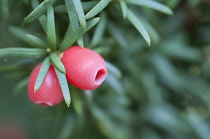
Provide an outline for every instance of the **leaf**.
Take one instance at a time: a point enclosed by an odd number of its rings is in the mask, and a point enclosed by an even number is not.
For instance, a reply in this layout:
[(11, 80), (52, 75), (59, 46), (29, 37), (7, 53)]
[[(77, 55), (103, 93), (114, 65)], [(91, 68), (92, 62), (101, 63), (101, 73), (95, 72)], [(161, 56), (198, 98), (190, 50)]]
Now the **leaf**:
[(65, 102), (67, 105), (67, 107), (69, 107), (71, 102), (70, 92), (66, 78), (65, 74), (61, 73), (57, 68), (54, 68), (59, 82), (61, 88), (64, 98)]
[(145, 19), (141, 19), (141, 21), (143, 25), (146, 29), (148, 32), (150, 36), (152, 41), (157, 42), (160, 40), (160, 37), (157, 31), (150, 23), (151, 22), (146, 21)]
[(130, 10), (128, 10), (128, 19), (135, 27), (141, 34), (148, 44), (150, 47), (151, 40), (149, 35), (147, 31), (143, 25), (142, 24), (139, 18)]
[(43, 56), (47, 53), (46, 52), (44, 49), (36, 48), (4, 48), (0, 49), (0, 58), (5, 57), (38, 57)]
[(16, 37), (23, 41), (31, 46), (35, 47), (44, 48), (46, 47), (46, 43), (44, 41), (37, 37), (31, 34), (27, 34), (29, 33), (23, 29), (16, 27), (10, 27), (9, 29), (12, 34)]
[(50, 53), (50, 58), (52, 62), (59, 71), (65, 74), (66, 72), (65, 68), (63, 64), (60, 60), (60, 59), (56, 53), (52, 53), (51, 55)]
[(23, 66), (21, 65), (25, 66), (29, 65), (35, 62), (37, 60), (33, 58), (25, 58), (23, 59), (22, 59), (15, 64), (17, 64)]
[(64, 39), (67, 38), (68, 38), (68, 37), (73, 31), (71, 24), (72, 25), (70, 22), (68, 26), (66, 33), (65, 31)]
[(201, 51), (192, 46), (187, 46), (187, 45), (174, 40), (175, 41), (169, 40), (165, 41), (163, 41), (165, 42), (161, 44), (160, 51), (161, 52), (165, 55), (170, 58), (177, 59), (184, 61), (187, 61), (198, 62), (202, 60), (202, 55), (203, 55)]
[(28, 80), (28, 78), (25, 78), (23, 79), (16, 84), (13, 90), (13, 94), (16, 95), (17, 95), (22, 91), (23, 91), (27, 84)]
[(124, 34), (121, 28), (121, 27), (118, 26), (110, 22), (108, 25), (108, 29), (113, 38), (115, 39), (120, 46), (125, 48), (126, 47), (128, 46), (128, 42), (127, 42)]
[(8, 65), (0, 66), (0, 73), (3, 72), (7, 72), (21, 69), (21, 65), (19, 64), (11, 64), (13, 65)]
[(114, 76), (113, 74), (108, 74), (105, 80), (106, 83), (115, 90), (119, 93), (124, 93), (124, 89), (120, 81), (115, 77)]
[[(180, 0), (173, 0), (171, 1), (166, 1), (166, 3), (169, 7), (173, 8), (177, 7), (178, 4), (180, 4)], [(198, 3), (202, 1), (192, 1), (196, 3), (198, 2)], [(189, 5), (192, 5), (190, 3), (189, 1)], [(195, 6), (195, 5), (194, 4), (194, 6)]]
[[(151, 105), (157, 106), (155, 105), (160, 104), (163, 102), (163, 97), (161, 91), (162, 93), (162, 89), (163, 88), (159, 87), (158, 82), (157, 82), (155, 73), (152, 71), (147, 70), (149, 71), (147, 72), (143, 72), (145, 73), (141, 76), (142, 84), (147, 92), (147, 94), (146, 94), (148, 97), (148, 103)], [(153, 94), (155, 93), (156, 95)]]
[(56, 0), (46, 0), (44, 1), (35, 9), (25, 18), (23, 23), (26, 24), (28, 24), (32, 22), (38, 18), (45, 12), (46, 12), (47, 8), (53, 4)]
[(210, 129), (209, 125), (205, 123), (207, 122), (204, 120), (203, 119), (199, 112), (199, 111), (193, 109), (188, 108), (188, 110), (186, 116), (187, 124), (188, 124), (192, 127), (194, 134), (195, 132), (198, 136), (198, 138), (204, 139), (208, 139), (210, 135), (209, 131)]
[(73, 133), (74, 135), (75, 128), (77, 125), (77, 121), (78, 121), (74, 113), (70, 113), (72, 114), (67, 115), (65, 119), (65, 121), (62, 128), (60, 132), (60, 136), (59, 134), (58, 139), (70, 139), (72, 135)]
[(93, 48), (92, 50), (100, 54), (101, 55), (105, 55), (109, 53), (110, 53), (111, 49), (109, 46), (110, 45), (105, 45), (107, 44), (103, 45), (100, 45), (100, 47)]
[(68, 15), (70, 20), (71, 26), (74, 32), (74, 30), (76, 30), (79, 26), (78, 17), (77, 17), (75, 8), (73, 4), (73, 1), (71, 0), (65, 0), (65, 1), (67, 8)]
[[(84, 11), (88, 11), (94, 7), (98, 2), (99, 1), (89, 1), (85, 2), (82, 2), (82, 6)], [(62, 4), (64, 5), (59, 5), (55, 7), (55, 12), (60, 13), (67, 13), (67, 10), (66, 5)]]
[(81, 2), (80, 0), (72, 0), (73, 3), (76, 11), (77, 16), (79, 20), (80, 25), (84, 28), (86, 28), (86, 21), (84, 13)]
[[(73, 24), (69, 24), (68, 28), (65, 34), (64, 38), (67, 38), (73, 31), (72, 26), (71, 25)], [(84, 47), (83, 37), (82, 37), (78, 39), (77, 42), (79, 46)]]
[(110, 72), (114, 75), (119, 78), (121, 78), (122, 74), (120, 70), (114, 65), (107, 61), (106, 60), (106, 65), (108, 72)]
[(120, 2), (121, 10), (122, 8), (123, 18), (126, 19), (127, 15), (127, 8), (128, 10), (127, 5), (125, 1), (118, 1)]
[(74, 92), (70, 94), (72, 94), (72, 104), (76, 113), (80, 116), (82, 116), (84, 109), (83, 108), (83, 104), (81, 99), (79, 95), (79, 91), (78, 93), (74, 87), (73, 90), (71, 88), (71, 92)]
[[(67, 8), (68, 13), (71, 25), (70, 27), (72, 27), (73, 31), (74, 31), (79, 28), (79, 23), (78, 18), (76, 12), (73, 1), (69, 0), (71, 1), (68, 0), (65, 0), (65, 1)], [(78, 39), (78, 44), (83, 47), (84, 47), (83, 38), (82, 37)]]
[(151, 8), (155, 10), (159, 11), (166, 14), (171, 15), (173, 14), (173, 11), (168, 7), (158, 2), (151, 0), (127, 0), (126, 2), (134, 5), (145, 6), (143, 7)]
[(95, 16), (103, 10), (112, 0), (101, 0), (97, 5), (88, 12), (85, 16), (86, 20), (91, 18)]
[(54, 15), (54, 11), (52, 6), (49, 6), (47, 12), (47, 38), (49, 47), (53, 50), (56, 50), (56, 37), (55, 24)]
[(118, 122), (118, 121), (122, 121), (117, 118), (115, 118), (119, 120), (116, 120), (110, 116), (108, 111), (104, 110), (101, 109), (103, 108), (96, 107), (98, 106), (92, 104), (90, 107), (91, 113), (94, 118), (95, 121), (98, 129), (108, 138), (113, 139), (127, 139), (129, 134), (128, 132), (128, 128), (124, 128), (126, 127), (121, 123), (123, 122)]
[(47, 44), (41, 39), (35, 36), (30, 34), (26, 34), (26, 36), (30, 41), (33, 45), (34, 47), (45, 48), (46, 48)]
[(82, 2), (82, 6), (84, 11), (88, 11), (94, 7), (98, 2), (99, 1), (94, 0), (92, 1), (88, 1)]
[(182, 77), (174, 66), (169, 60), (167, 57), (161, 54), (153, 53), (151, 53), (149, 58), (151, 59), (151, 62), (154, 67), (154, 69), (156, 69), (158, 73), (162, 83), (163, 83), (168, 87), (176, 91), (173, 92), (177, 92), (180, 93), (180, 91), (186, 83), (183, 79)]
[(55, 6), (54, 11), (57, 13), (67, 13), (67, 10), (66, 5), (62, 4), (62, 5)]
[(10, 27), (9, 30), (14, 36), (26, 43), (32, 46), (34, 46), (34, 43), (29, 40), (26, 35), (27, 34), (28, 34), (26, 31), (21, 28), (15, 27)]
[(69, 35), (65, 37), (63, 41), (60, 45), (60, 50), (62, 51), (68, 48), (69, 47), (76, 41), (85, 33), (95, 25), (97, 24), (100, 18), (95, 18), (87, 22), (87, 25), (85, 29), (82, 27), (80, 27), (73, 32)]
[(50, 67), (50, 60), (48, 56), (47, 59), (46, 57), (42, 64), (37, 77), (36, 80), (34, 87), (34, 93), (39, 89), (43, 82), (48, 71)]
[(95, 46), (102, 40), (104, 32), (105, 32), (106, 25), (107, 21), (107, 17), (105, 13), (102, 13), (101, 16), (100, 20), (97, 26), (96, 27), (93, 37), (92, 41), (91, 42), (91, 46)]
[[(41, 15), (38, 20), (39, 20), (40, 23), (45, 32), (47, 33), (47, 27), (46, 22), (47, 24), (47, 19), (45, 15)], [(32, 2), (32, 6), (34, 9), (38, 7), (39, 5), (39, 4), (38, 0), (32, 0), (31, 4)]]

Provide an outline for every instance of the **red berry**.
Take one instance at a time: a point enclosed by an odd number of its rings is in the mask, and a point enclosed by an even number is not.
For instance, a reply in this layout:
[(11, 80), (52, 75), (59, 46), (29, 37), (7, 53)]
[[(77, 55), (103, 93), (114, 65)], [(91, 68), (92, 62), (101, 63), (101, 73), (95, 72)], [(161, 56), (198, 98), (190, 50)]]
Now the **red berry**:
[(62, 55), (61, 56), (61, 60), (66, 70), (66, 75), (68, 83), (69, 82), (76, 87), (80, 89), (87, 90), (91, 90), (95, 89), (100, 86), (105, 79), (107, 74), (106, 65), (104, 59), (97, 53), (87, 48), (83, 48), (78, 46), (73, 46), (64, 51)]
[(60, 103), (63, 99), (62, 91), (61, 90), (58, 80), (56, 76), (56, 74), (52, 65), (50, 67), (42, 84), (38, 90), (34, 93), (34, 87), (36, 79), (38, 75), (38, 73), (41, 67), (41, 64), (38, 64), (31, 73), (30, 78), (29, 76), (28, 87), (27, 85), (29, 99), (34, 103), (44, 107), (53, 106)]

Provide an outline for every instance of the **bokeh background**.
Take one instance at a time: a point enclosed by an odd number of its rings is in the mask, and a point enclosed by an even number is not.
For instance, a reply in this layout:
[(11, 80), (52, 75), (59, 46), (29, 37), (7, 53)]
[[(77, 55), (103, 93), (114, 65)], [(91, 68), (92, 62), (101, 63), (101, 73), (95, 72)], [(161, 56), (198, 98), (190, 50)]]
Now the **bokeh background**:
[[(102, 32), (103, 36), (96, 45), (91, 45), (91, 39), (95, 32), (95, 27), (84, 35), (85, 45), (86, 47), (90, 46), (95, 50), (101, 54), (108, 63), (108, 68), (109, 74), (105, 82), (98, 89), (91, 91), (83, 91), (70, 86), (71, 93), (73, 102), (68, 109), (64, 103), (57, 106), (48, 108), (42, 108), (31, 103), (27, 96), (26, 87), (28, 76), (35, 65), (41, 62), (44, 58), (9, 58), (11, 57), (0, 58), (0, 136), (4, 129), (8, 129), (9, 135), (13, 134), (17, 136), (8, 138), (15, 139), (23, 138), (32, 139), (100, 139), (190, 139), (210, 139), (210, 22), (210, 2), (203, 0), (157, 0), (173, 9), (174, 14), (169, 16), (144, 7), (129, 6), (134, 9), (136, 14), (142, 18), (152, 39), (150, 48), (139, 33), (127, 20), (123, 20), (121, 10), (115, 10), (117, 1), (113, 1), (104, 11), (106, 15), (106, 25), (104, 31)], [(10, 30), (12, 26), (20, 27), (34, 34), (41, 36), (46, 36), (37, 21), (26, 26), (21, 26), (23, 19), (32, 11), (31, 0), (20, 0), (16, 1), (0, 0), (0, 48), (11, 47), (30, 47), (27, 43), (19, 39)], [(58, 12), (55, 14), (56, 22), (56, 30), (59, 37), (62, 38), (67, 26), (67, 14)], [(56, 4), (64, 2), (61, 1)]]

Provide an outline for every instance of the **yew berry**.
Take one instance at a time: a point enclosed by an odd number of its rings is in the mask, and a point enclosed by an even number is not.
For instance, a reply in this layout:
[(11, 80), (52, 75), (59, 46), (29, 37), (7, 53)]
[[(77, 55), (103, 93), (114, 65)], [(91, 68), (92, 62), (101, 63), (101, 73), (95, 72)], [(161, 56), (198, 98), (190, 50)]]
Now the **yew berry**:
[(56, 76), (56, 74), (54, 70), (54, 67), (51, 65), (48, 71), (42, 84), (38, 90), (34, 93), (34, 87), (36, 79), (38, 75), (38, 73), (41, 67), (41, 64), (38, 64), (31, 73), (28, 81), (28, 85), (27, 87), (29, 99), (34, 103), (44, 107), (53, 106), (60, 103), (63, 99), (62, 91), (61, 90), (58, 80)]
[(80, 89), (87, 90), (91, 90), (95, 89), (100, 86), (105, 79), (107, 74), (106, 65), (106, 64), (103, 58), (97, 53), (87, 48), (83, 48), (78, 46), (73, 46), (64, 51), (61, 55), (61, 60), (66, 70), (66, 73), (67, 81), (76, 87)]

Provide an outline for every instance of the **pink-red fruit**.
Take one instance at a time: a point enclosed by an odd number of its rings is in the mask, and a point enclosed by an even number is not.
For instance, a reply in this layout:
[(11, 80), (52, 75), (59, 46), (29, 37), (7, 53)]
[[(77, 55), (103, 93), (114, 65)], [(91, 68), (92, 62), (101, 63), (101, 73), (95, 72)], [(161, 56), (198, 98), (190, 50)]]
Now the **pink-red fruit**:
[(66, 73), (67, 81), (76, 87), (80, 89), (87, 90), (91, 90), (95, 89), (100, 86), (105, 79), (107, 74), (106, 65), (106, 64), (103, 58), (97, 53), (87, 48), (83, 48), (78, 46), (73, 46), (64, 51), (62, 55), (61, 56), (61, 60), (66, 70)]
[(34, 103), (44, 107), (53, 106), (59, 104), (63, 99), (62, 91), (61, 90), (56, 74), (54, 70), (54, 67), (51, 65), (48, 71), (42, 84), (38, 90), (34, 93), (34, 87), (36, 79), (38, 75), (38, 73), (41, 67), (41, 64), (40, 64), (36, 66), (31, 73), (28, 81), (28, 85), (27, 87), (29, 99)]

